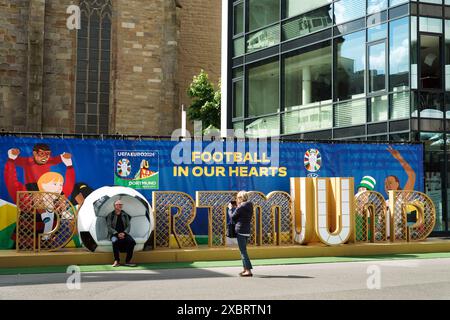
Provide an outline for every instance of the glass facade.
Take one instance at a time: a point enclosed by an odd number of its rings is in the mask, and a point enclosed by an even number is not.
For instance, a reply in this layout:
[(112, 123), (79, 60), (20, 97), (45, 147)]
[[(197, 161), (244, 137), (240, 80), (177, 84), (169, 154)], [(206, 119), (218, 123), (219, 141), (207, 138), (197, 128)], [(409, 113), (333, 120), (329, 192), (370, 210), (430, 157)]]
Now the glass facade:
[(283, 138), (303, 136), (308, 138), (364, 141), (425, 142), (425, 190), (439, 207), (439, 220), (435, 230), (448, 233), (448, 212), (450, 208), (450, 135), (446, 132), (450, 131), (450, 0), (407, 1), (402, 0), (230, 0), (230, 33), (229, 41), (231, 45), (229, 93), (229, 127), (242, 130), (247, 137), (262, 137), (279, 135)]
[(335, 56), (336, 58), (335, 95), (337, 101), (343, 100), (354, 99), (364, 96), (365, 86), (364, 87), (366, 39), (365, 31), (361, 31), (340, 37), (334, 39)]
[(331, 42), (325, 42), (319, 47), (310, 47), (307, 51), (284, 58), (284, 70), (285, 84), (284, 88), (285, 106), (285, 110), (291, 110), (323, 105), (332, 103), (332, 53)]
[(389, 23), (389, 76), (390, 90), (395, 92), (407, 90), (409, 89), (410, 44), (409, 37), (409, 17), (395, 20)]
[(248, 71), (248, 116), (251, 117), (260, 116), (269, 114), (279, 112), (279, 62), (277, 61), (266, 64), (250, 67)]

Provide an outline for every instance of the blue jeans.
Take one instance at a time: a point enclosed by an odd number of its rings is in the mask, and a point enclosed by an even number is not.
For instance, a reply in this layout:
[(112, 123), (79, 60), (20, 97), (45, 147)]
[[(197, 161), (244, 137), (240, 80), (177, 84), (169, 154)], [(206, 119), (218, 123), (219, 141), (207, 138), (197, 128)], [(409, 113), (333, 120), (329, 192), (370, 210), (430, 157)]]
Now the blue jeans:
[(249, 258), (247, 251), (247, 245), (248, 239), (249, 237), (238, 234), (237, 237), (238, 246), (241, 254), (241, 258), (243, 262), (243, 265), (244, 269), (248, 269), (248, 270), (252, 269), (252, 265)]

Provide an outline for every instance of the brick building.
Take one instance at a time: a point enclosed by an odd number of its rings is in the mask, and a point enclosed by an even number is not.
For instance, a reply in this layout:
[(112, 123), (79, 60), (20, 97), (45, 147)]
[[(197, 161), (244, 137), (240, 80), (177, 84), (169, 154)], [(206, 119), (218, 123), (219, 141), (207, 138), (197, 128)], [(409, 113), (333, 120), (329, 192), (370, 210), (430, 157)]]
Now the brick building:
[[(0, 130), (9, 131), (57, 133), (110, 133), (152, 135), (170, 135), (181, 123), (180, 104), (190, 104), (186, 92), (192, 77), (203, 69), (209, 73), (211, 80), (217, 83), (220, 73), (221, 3), (217, 0), (0, 0)], [(66, 11), (72, 5), (78, 5), (81, 10), (81, 30), (68, 30), (67, 21), (71, 14)]]

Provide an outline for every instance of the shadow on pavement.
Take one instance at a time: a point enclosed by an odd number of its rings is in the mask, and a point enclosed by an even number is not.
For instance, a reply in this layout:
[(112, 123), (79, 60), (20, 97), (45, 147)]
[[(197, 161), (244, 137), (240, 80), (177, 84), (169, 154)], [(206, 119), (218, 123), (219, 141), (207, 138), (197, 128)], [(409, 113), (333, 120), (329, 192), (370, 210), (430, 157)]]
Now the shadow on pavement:
[[(100, 282), (141, 281), (175, 280), (188, 279), (215, 278), (228, 277), (232, 277), (231, 275), (202, 269), (184, 269), (162, 270), (155, 270), (151, 272), (147, 272), (142, 270), (137, 270), (133, 271), (132, 268), (130, 271), (126, 271), (89, 273), (81, 273), (81, 283)], [(59, 273), (57, 274), (34, 274), (20, 275), (0, 276), (0, 287), (2, 287), (36, 285), (55, 284), (65, 284), (68, 279), (73, 275), (69, 274)]]

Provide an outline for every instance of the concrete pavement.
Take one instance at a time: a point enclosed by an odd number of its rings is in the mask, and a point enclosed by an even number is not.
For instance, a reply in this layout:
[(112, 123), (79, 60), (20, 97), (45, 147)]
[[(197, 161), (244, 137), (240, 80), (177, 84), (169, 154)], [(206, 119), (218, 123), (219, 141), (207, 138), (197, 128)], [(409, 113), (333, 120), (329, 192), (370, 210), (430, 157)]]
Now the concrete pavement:
[(390, 260), (344, 263), (333, 263), (298, 265), (259, 266), (254, 269), (254, 278), (240, 278), (236, 275), (242, 270), (236, 267), (216, 268), (146, 270), (86, 273), (81, 274), (81, 289), (69, 290), (66, 283), (70, 274), (51, 274), (0, 276), (0, 299), (46, 299), (148, 299), (152, 300), (191, 299), (195, 300), (216, 299), (220, 300), (241, 299), (259, 300), (322, 299), (450, 299), (450, 258), (444, 259)]

